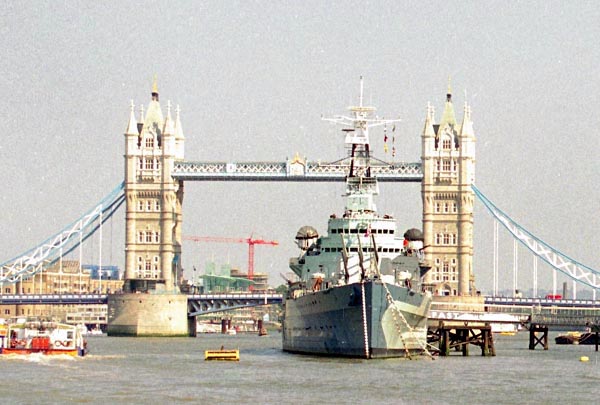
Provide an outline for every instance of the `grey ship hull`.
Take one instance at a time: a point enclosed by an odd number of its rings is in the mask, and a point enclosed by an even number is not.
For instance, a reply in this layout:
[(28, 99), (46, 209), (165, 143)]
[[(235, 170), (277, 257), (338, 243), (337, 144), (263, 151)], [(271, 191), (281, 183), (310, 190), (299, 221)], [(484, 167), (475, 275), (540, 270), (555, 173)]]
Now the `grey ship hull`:
[[(371, 358), (405, 357), (409, 354), (422, 353), (425, 346), (427, 329), (427, 315), (431, 301), (430, 297), (407, 288), (386, 284), (394, 300), (394, 309), (386, 298), (386, 289), (381, 281), (369, 281), (364, 283), (365, 295), (364, 318), (363, 311), (361, 283), (356, 283), (332, 288), (285, 300), (284, 307), (283, 334), (283, 350), (289, 352), (322, 355)], [(404, 321), (398, 314), (398, 310), (403, 315)]]

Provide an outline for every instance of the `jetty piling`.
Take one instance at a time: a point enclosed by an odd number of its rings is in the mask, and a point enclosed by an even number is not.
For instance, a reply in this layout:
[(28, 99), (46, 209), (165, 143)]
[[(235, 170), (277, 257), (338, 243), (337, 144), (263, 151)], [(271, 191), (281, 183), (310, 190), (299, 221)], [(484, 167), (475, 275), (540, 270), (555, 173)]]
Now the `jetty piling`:
[[(543, 324), (532, 323), (530, 324), (529, 333), (530, 337), (529, 342), (529, 350), (535, 350), (537, 345), (541, 345), (544, 350), (548, 350), (548, 329), (549, 329), (547, 325)], [(538, 333), (541, 333), (541, 336), (538, 337)]]
[(472, 322), (448, 322), (440, 321), (437, 327), (429, 332), (430, 342), (439, 341), (439, 352), (440, 356), (449, 356), (452, 348), (457, 352), (461, 352), (463, 356), (469, 356), (469, 345), (474, 345), (480, 347), (482, 356), (496, 356), (490, 323)]

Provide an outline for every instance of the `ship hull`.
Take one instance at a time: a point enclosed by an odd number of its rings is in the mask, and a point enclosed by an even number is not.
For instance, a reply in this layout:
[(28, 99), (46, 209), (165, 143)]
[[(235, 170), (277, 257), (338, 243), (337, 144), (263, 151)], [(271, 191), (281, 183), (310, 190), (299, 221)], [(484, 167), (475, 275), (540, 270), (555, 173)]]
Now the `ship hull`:
[[(284, 351), (298, 353), (335, 356), (373, 358), (406, 357), (416, 353), (422, 353), (426, 343), (427, 317), (431, 298), (410, 289), (375, 281), (368, 281), (363, 284), (356, 283), (307, 294), (299, 297), (285, 299), (282, 345)], [(388, 290), (393, 300), (392, 306), (386, 297)]]

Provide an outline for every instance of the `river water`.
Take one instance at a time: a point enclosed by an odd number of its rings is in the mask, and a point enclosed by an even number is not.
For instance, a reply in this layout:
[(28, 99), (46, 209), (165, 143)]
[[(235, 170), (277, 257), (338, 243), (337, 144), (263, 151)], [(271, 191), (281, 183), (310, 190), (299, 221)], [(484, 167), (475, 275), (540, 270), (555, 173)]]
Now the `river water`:
[[(528, 349), (528, 334), (522, 332), (514, 336), (495, 336), (496, 357), (481, 357), (479, 349), (473, 346), (469, 357), (454, 355), (444, 358), (411, 360), (403, 359), (371, 360), (327, 358), (288, 354), (281, 351), (281, 335), (275, 332), (263, 338), (253, 335), (203, 335), (196, 338), (123, 338), (96, 336), (88, 338), (89, 355), (83, 358), (56, 356), (0, 356), (0, 400), (6, 404), (70, 403), (83, 404), (139, 403), (150, 404), (188, 403), (217, 404), (225, 403), (278, 404), (284, 403), (303, 404), (514, 404), (597, 404), (600, 396), (600, 356), (592, 346), (558, 346), (553, 343), (553, 333), (549, 351)], [(240, 349), (241, 362), (204, 362), (204, 349), (217, 349), (222, 346)], [(582, 356), (588, 356), (589, 362), (580, 362)]]

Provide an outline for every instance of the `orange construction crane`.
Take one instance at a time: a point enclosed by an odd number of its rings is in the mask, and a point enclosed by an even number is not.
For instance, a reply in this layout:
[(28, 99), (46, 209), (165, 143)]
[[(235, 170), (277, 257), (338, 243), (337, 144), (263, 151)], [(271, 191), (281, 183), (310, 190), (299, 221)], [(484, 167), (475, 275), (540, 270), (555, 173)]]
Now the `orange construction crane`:
[(269, 241), (261, 239), (253, 239), (252, 237), (246, 238), (235, 238), (221, 237), (199, 236), (183, 236), (183, 239), (196, 242), (206, 242), (229, 243), (246, 243), (249, 245), (248, 260), (248, 279), (253, 281), (254, 271), (254, 245), (266, 245), (277, 246), (279, 242), (275, 241)]

